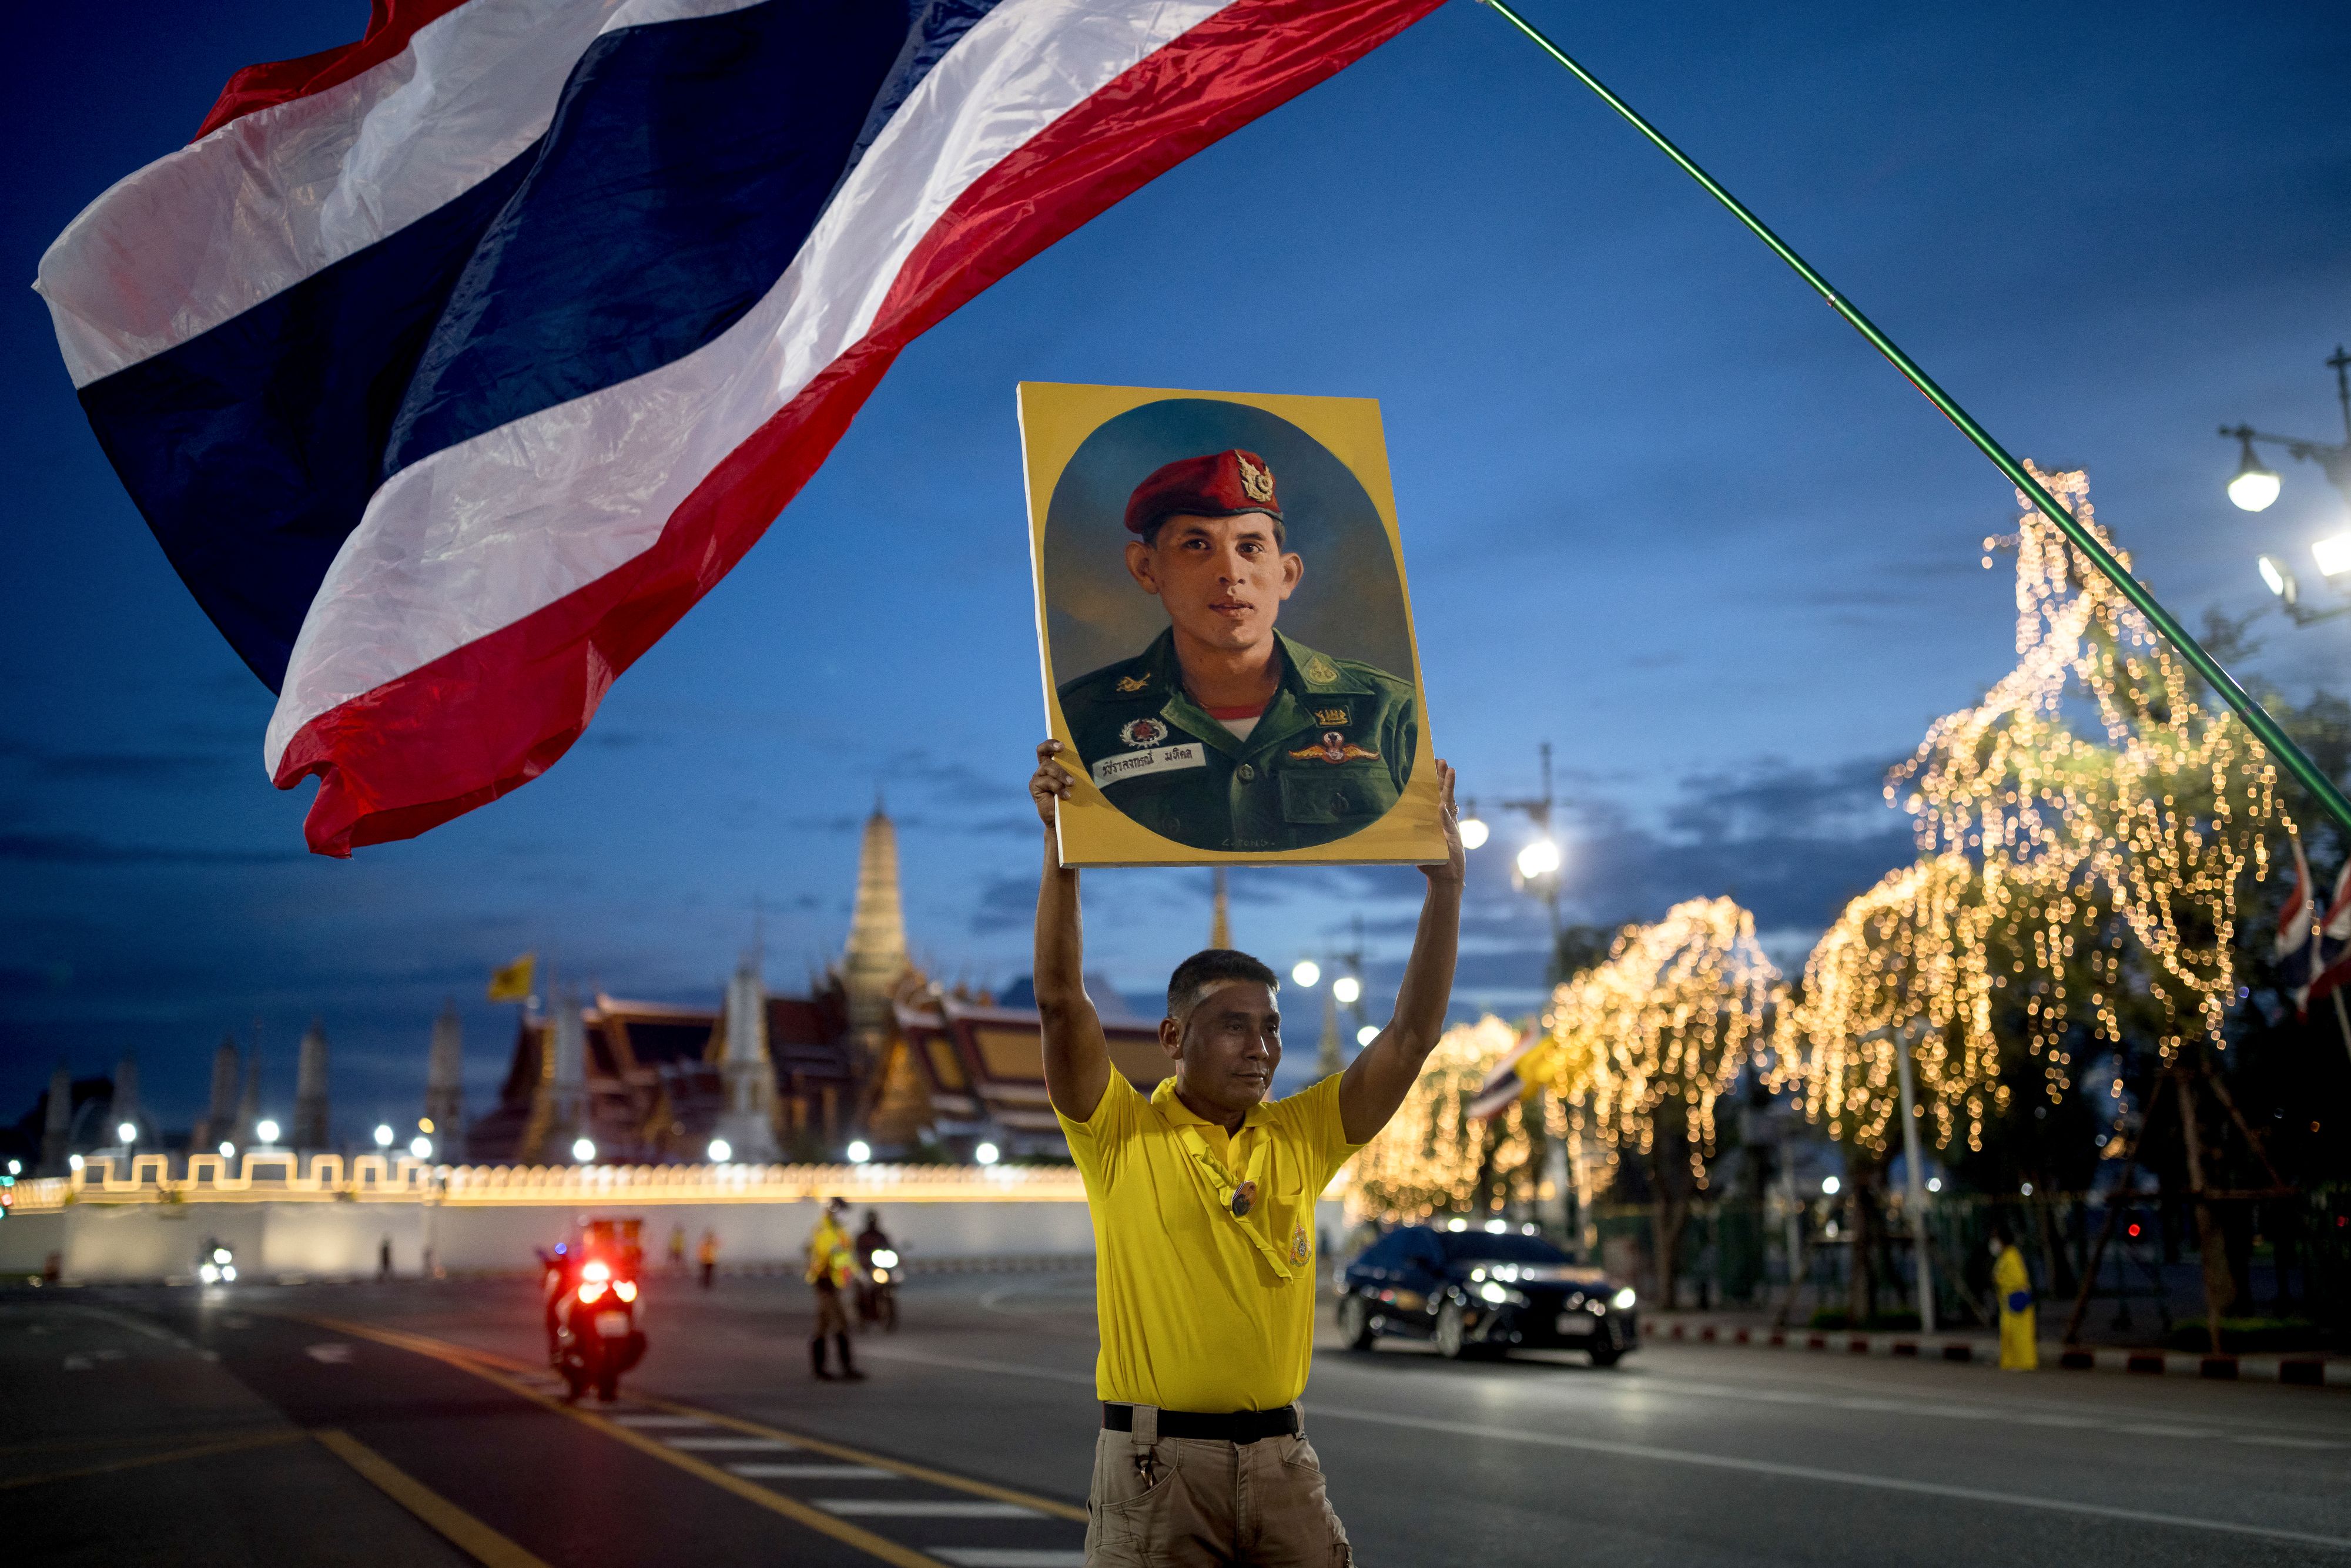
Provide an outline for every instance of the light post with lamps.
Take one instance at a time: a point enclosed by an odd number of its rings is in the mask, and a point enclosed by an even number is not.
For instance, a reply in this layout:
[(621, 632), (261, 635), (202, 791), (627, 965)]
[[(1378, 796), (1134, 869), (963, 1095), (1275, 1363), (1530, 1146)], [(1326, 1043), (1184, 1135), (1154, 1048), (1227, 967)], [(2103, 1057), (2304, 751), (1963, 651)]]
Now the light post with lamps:
[[(2325, 363), (2335, 371), (2346, 436), (2342, 443), (2328, 443), (2262, 433), (2247, 424), (2220, 427), (2219, 434), (2241, 444), (2240, 467), (2226, 487), (2231, 501), (2243, 511), (2261, 512), (2277, 501), (2282, 486), (2280, 475), (2263, 465), (2254, 449), (2256, 442), (2283, 446), (2293, 460), (2315, 462), (2349, 507), (2351, 503), (2351, 355), (2340, 345)], [(2351, 601), (2325, 610), (2313, 610), (2302, 602), (2300, 582), (2293, 569), (2279, 557), (2264, 554), (2257, 561), (2262, 580), (2296, 625), (2306, 625), (2351, 612)], [(2323, 580), (2338, 591), (2351, 595), (2351, 532), (2314, 541), (2311, 555)]]

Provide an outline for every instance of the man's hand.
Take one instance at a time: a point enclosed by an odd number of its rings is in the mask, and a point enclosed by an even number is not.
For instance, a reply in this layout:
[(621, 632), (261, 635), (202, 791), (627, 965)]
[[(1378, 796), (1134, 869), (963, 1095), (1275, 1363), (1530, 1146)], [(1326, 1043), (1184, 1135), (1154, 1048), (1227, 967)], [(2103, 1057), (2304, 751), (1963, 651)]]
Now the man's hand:
[[(1065, 748), (1060, 740), (1049, 739), (1037, 745), (1036, 751), (1039, 765), (1029, 781), (1029, 789), (1034, 805), (1044, 826), (1049, 829), (1055, 828), (1059, 803), (1068, 799), (1074, 783), (1074, 777), (1054, 758)], [(1458, 858), (1458, 831), (1455, 835)]]
[(1456, 801), (1456, 771), (1441, 758), (1437, 761), (1440, 790), (1440, 819), (1447, 852), (1447, 860), (1439, 863), (1425, 864), (1420, 867), (1432, 884), (1447, 883), (1458, 890), (1466, 883), (1466, 860)]

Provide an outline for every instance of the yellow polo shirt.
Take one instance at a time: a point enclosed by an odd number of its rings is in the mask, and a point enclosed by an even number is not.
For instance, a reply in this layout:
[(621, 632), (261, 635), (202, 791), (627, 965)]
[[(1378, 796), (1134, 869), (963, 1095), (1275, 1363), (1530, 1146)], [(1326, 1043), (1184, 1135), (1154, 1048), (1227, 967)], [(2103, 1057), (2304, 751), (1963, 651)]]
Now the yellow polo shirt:
[[(1297, 1399), (1305, 1385), (1311, 1359), (1315, 1289), (1314, 1203), (1342, 1164), (1359, 1148), (1343, 1138), (1335, 1074), (1290, 1097), (1253, 1108), (1235, 1135), (1191, 1113), (1174, 1093), (1175, 1079), (1164, 1080), (1148, 1100), (1115, 1070), (1100, 1103), (1085, 1124), (1060, 1116), (1087, 1192), (1097, 1253), (1099, 1334), (1097, 1391), (1102, 1400), (1206, 1414), (1278, 1407)], [(1257, 1193), (1246, 1217), (1235, 1217), (1229, 1205), (1238, 1185), (1255, 1180)]]

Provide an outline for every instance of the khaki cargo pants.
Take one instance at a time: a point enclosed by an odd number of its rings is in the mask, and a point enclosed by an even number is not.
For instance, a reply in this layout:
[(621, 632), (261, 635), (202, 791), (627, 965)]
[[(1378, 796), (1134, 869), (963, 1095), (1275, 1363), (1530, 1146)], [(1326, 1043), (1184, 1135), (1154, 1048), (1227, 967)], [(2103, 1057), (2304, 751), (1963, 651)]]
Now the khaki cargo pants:
[(1236, 1563), (1259, 1568), (1348, 1568), (1353, 1557), (1344, 1529), (1328, 1501), (1319, 1458), (1302, 1433), (1247, 1442), (1156, 1437), (1157, 1410), (1136, 1406), (1134, 1432), (1100, 1431), (1089, 1498), (1085, 1558), (1087, 1568), (1222, 1568)]

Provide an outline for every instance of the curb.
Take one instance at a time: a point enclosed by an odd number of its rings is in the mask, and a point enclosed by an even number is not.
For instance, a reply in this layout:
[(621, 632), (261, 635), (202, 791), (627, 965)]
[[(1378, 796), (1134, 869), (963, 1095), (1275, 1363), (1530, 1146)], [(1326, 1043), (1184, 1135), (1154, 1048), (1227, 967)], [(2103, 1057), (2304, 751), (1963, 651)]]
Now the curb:
[[(2074, 1346), (2059, 1349), (2044, 1342), (2042, 1347), (2044, 1368), (2202, 1377), (2214, 1380), (2274, 1382), (2293, 1386), (2351, 1386), (2351, 1359), (2314, 1354), (2203, 1355), (2158, 1350)], [(1645, 1327), (1645, 1339), (1681, 1343), (1704, 1343), (1905, 1358), (1997, 1367), (1998, 1343), (1979, 1337), (1760, 1328), (1750, 1325), (1654, 1322)]]

